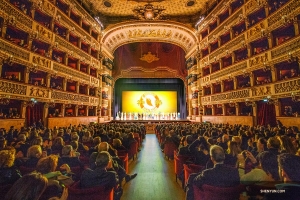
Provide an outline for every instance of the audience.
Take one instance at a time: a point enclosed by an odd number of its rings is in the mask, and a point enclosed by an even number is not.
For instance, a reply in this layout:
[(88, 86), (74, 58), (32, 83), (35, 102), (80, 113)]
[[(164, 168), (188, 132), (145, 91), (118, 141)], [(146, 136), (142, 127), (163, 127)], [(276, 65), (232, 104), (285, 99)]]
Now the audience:
[(5, 150), (1, 150), (0, 153), (0, 185), (13, 184), (20, 178), (21, 178), (21, 174), (18, 168), (14, 165), (15, 159), (15, 149), (11, 148), (13, 149)]
[(13, 184), (12, 188), (9, 190), (4, 199), (7, 200), (39, 200), (39, 199), (45, 190), (48, 184), (48, 180), (46, 177), (39, 173), (31, 173), (25, 175)]

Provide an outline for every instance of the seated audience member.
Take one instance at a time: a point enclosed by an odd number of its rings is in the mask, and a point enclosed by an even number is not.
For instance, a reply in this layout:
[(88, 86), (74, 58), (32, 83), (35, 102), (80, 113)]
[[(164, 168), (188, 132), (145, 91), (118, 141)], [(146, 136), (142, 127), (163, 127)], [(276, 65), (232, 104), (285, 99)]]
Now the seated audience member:
[(241, 149), (239, 148), (237, 143), (233, 141), (229, 141), (228, 144), (228, 148), (226, 153), (225, 156), (224, 164), (225, 164), (235, 167), (237, 164), (237, 156), (240, 152), (241, 154)]
[(2, 136), (0, 136), (0, 151), (3, 150), (5, 149), (3, 148), (5, 148), (7, 144), (7, 140)]
[[(61, 165), (59, 168), (62, 172), (58, 171), (56, 171), (58, 164), (58, 156), (54, 155), (51, 155), (40, 159), (36, 167), (36, 171), (41, 173), (47, 178), (49, 182), (48, 183), (49, 186), (56, 186), (57, 188), (57, 193), (55, 194), (53, 194), (53, 196), (57, 196), (62, 190), (62, 187), (59, 179), (63, 177), (65, 181), (66, 176), (62, 176), (62, 174), (69, 175), (71, 174), (71, 170), (69, 166), (66, 164)], [(67, 185), (70, 183), (72, 183), (72, 179), (68, 179), (69, 183), (64, 182), (63, 184)]]
[(209, 154), (210, 145), (206, 140), (204, 137), (201, 136), (193, 142), (189, 147), (189, 151), (191, 152), (191, 155), (195, 157), (195, 164), (205, 166), (207, 162), (208, 162), (210, 157)]
[[(277, 156), (267, 151), (263, 152), (258, 155), (258, 166), (250, 171), (249, 173), (243, 175), (240, 180), (242, 184), (251, 185), (251, 184), (264, 185), (274, 185), (275, 181), (279, 181), (278, 166), (277, 160)], [(246, 153), (250, 154), (250, 151)]]
[(73, 153), (74, 155), (72, 156), (79, 157), (80, 157), (80, 153), (76, 150), (78, 150), (78, 142), (76, 141), (71, 141), (70, 144), (71, 145), (73, 149)]
[(221, 141), (216, 144), (220, 146), (224, 149), (224, 150), (228, 148), (229, 135), (227, 134), (223, 134)]
[(98, 152), (98, 146), (101, 142), (101, 138), (98, 136), (97, 136), (93, 138), (93, 145), (89, 150), (89, 155), (90, 155), (94, 152)]
[(64, 163), (71, 167), (76, 167), (80, 166), (83, 169), (84, 166), (79, 159), (74, 153), (73, 148), (71, 145), (65, 145), (62, 150), (62, 155), (60, 161), (62, 163)]
[(82, 188), (89, 188), (97, 186), (103, 186), (107, 189), (115, 188), (114, 189), (114, 199), (116, 200), (120, 199), (120, 198), (122, 194), (122, 189), (119, 185), (119, 178), (117, 174), (112, 168), (113, 168), (112, 159), (108, 152), (107, 151), (103, 151), (97, 154), (95, 165), (97, 165), (96, 166), (94, 170), (93, 170), (89, 168), (83, 171), (82, 175), (81, 176), (80, 183)]
[(76, 134), (72, 134), (71, 137), (71, 141), (77, 141), (78, 143), (78, 151), (83, 152), (88, 152), (89, 148), (86, 146), (82, 144), (84, 143), (79, 142), (79, 137), (77, 133)]
[(127, 150), (122, 144), (121, 140), (119, 139), (113, 139), (113, 142), (112, 147), (118, 151), (127, 151)]
[(300, 157), (298, 156), (286, 153), (285, 153), (278, 155), (278, 159), (279, 171), (281, 179), (284, 183), (275, 185), (276, 187), (279, 192), (273, 193), (269, 193), (265, 195), (264, 200), (299, 200), (300, 194)]
[(21, 174), (20, 172), (14, 164), (15, 158), (15, 149), (12, 149), (8, 150), (1, 150), (0, 153), (0, 185), (13, 184), (20, 178), (21, 178)]
[(193, 136), (189, 135), (188, 135), (184, 137), (186, 138), (185, 139), (182, 147), (179, 148), (178, 155), (190, 156), (192, 155), (190, 151), (189, 150), (190, 145), (192, 144), (194, 140)]
[(64, 145), (64, 142), (62, 137), (56, 137), (53, 141), (51, 148), (54, 154), (60, 153), (58, 154), (60, 154)]
[(83, 136), (82, 137), (82, 142), (84, 143), (88, 143), (93, 141), (93, 137), (91, 135), (90, 131), (85, 131)]
[(266, 150), (276, 155), (278, 155), (280, 152), (280, 141), (275, 137), (270, 137), (267, 141), (267, 147), (268, 149)]
[(217, 145), (212, 145), (210, 148), (210, 156), (214, 166), (213, 168), (210, 168), (203, 171), (199, 174), (191, 174), (188, 181), (187, 188), (187, 200), (192, 200), (194, 195), (193, 186), (194, 185), (200, 188), (205, 184), (217, 187), (230, 187), (237, 186), (240, 184), (240, 180), (239, 175), (237, 168), (230, 167), (224, 164), (225, 156), (225, 154), (223, 148)]
[(131, 133), (128, 133), (127, 138), (126, 136), (123, 140), (123, 145), (127, 148), (125, 149), (130, 149), (131, 144), (134, 142), (136, 142), (136, 140), (135, 140), (133, 132), (129, 132)]
[(123, 161), (116, 156), (112, 156), (110, 152), (109, 151), (110, 145), (106, 142), (101, 142), (98, 146), (98, 152), (96, 152), (92, 153), (89, 160), (91, 170), (92, 168), (93, 170), (96, 166), (95, 165), (95, 161), (97, 156), (100, 152), (105, 151), (109, 152), (111, 157), (112, 157), (113, 163), (113, 168), (117, 173), (118, 174), (120, 183), (122, 182), (123, 178), (125, 178), (125, 181), (128, 182), (135, 178), (137, 175), (136, 173), (132, 175), (127, 175), (123, 165)]
[(24, 164), (25, 167), (31, 168), (35, 168), (39, 160), (42, 156), (43, 155), (42, 150), (40, 145), (34, 145), (30, 147), (29, 148), (27, 152), (27, 159)]
[(278, 138), (280, 142), (280, 153), (288, 153), (293, 154), (295, 155), (297, 151), (297, 150), (293, 144), (292, 140), (287, 135), (283, 135), (279, 137)]
[(45, 190), (48, 184), (48, 181), (46, 177), (39, 173), (33, 173), (35, 172), (28, 174), (25, 175), (13, 184), (12, 188), (9, 190), (4, 199), (7, 200), (39, 200), (39, 199)]
[(17, 154), (18, 152), (22, 152), (23, 156), (27, 155), (27, 151), (30, 146), (29, 143), (26, 142), (27, 138), (25, 134), (19, 134), (17, 140), (17, 142), (14, 146), (16, 150)]
[(104, 151), (103, 151), (99, 153), (98, 152), (95, 163), (96, 167), (93, 170), (89, 168), (83, 171), (82, 175), (81, 176), (80, 183), (82, 188), (88, 188), (98, 186), (106, 186), (110, 188), (112, 188), (117, 187), (119, 183), (118, 176), (116, 172), (112, 170), (111, 171), (107, 171), (107, 169), (111, 169), (113, 168), (112, 163), (112, 159), (108, 152)]

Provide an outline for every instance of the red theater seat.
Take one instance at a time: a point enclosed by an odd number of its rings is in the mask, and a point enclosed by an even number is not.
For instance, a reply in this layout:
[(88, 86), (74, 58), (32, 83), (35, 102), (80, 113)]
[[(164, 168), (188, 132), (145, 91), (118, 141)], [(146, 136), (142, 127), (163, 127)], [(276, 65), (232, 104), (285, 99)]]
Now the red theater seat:
[(177, 149), (177, 146), (172, 142), (166, 142), (164, 145), (164, 151), (165, 157), (167, 157), (169, 159), (174, 157), (174, 151), (178, 150)]
[(206, 166), (191, 164), (185, 164), (183, 165), (184, 169), (184, 184), (186, 187), (188, 180), (188, 179), (190, 175), (190, 174), (195, 173), (199, 173), (206, 168), (204, 167)]
[(132, 157), (134, 161), (134, 156), (138, 157), (137, 156), (138, 150), (138, 143), (139, 142), (135, 141), (131, 143), (130, 146), (129, 150), (128, 151), (129, 158), (131, 158)]
[(76, 182), (72, 185), (71, 186), (67, 186), (68, 188), (68, 200), (113, 200), (113, 188), (111, 189), (104, 189), (106, 188), (102, 186), (98, 186), (91, 188), (81, 189), (80, 186), (80, 181)]
[(201, 189), (198, 187), (194, 185), (193, 184), (194, 194), (194, 200), (239, 200), (240, 194), (244, 189), (244, 186), (240, 185), (233, 187), (217, 187), (209, 185), (203, 185)]

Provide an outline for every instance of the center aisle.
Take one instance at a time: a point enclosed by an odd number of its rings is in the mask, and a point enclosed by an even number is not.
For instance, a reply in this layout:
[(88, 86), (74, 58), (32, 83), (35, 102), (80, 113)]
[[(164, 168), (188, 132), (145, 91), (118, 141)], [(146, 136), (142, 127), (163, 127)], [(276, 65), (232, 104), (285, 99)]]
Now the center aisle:
[(143, 142), (141, 150), (138, 154), (138, 158), (134, 160), (135, 161), (130, 160), (129, 167), (129, 174), (138, 173), (138, 176), (127, 184), (123, 185), (124, 192), (122, 196), (121, 200), (185, 200), (185, 193), (181, 187), (180, 180), (176, 184), (174, 169), (174, 161), (166, 159), (160, 149), (158, 141), (155, 134), (147, 134), (146, 138)]

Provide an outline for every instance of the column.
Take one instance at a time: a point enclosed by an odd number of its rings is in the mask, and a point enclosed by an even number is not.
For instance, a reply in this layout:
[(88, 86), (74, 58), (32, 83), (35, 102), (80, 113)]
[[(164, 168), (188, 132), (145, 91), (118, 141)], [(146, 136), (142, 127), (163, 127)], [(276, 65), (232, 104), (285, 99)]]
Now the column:
[(221, 93), (224, 92), (224, 81), (221, 81), (220, 84), (221, 89)]
[(80, 70), (80, 63), (79, 59), (76, 63), (76, 67), (79, 72)]
[(62, 104), (61, 107), (61, 114), (63, 118), (65, 115), (65, 104)]
[(22, 118), (26, 118), (26, 111), (27, 105), (27, 101), (21, 101), (21, 105), (20, 116)]
[(239, 116), (240, 114), (240, 107), (239, 103), (235, 103), (235, 106), (236, 116)]
[(275, 112), (277, 117), (281, 116), (281, 103), (278, 99), (278, 103), (276, 104), (275, 105)]
[(297, 18), (295, 19), (294, 17), (294, 26), (295, 32), (295, 36), (299, 35), (300, 30), (299, 32), (299, 26)]
[(4, 59), (2, 58), (0, 58), (0, 77), (2, 77), (2, 72)]
[(25, 70), (24, 77), (24, 83), (28, 84), (29, 82), (29, 77), (30, 79), (29, 75), (30, 71), (28, 66), (27, 65)]
[(90, 86), (88, 84), (86, 87), (86, 95), (89, 95)]
[(76, 91), (77, 95), (79, 92), (79, 84), (80, 86), (79, 82), (77, 82), (75, 83)]
[(67, 79), (65, 78), (64, 77), (62, 83), (63, 81), (62, 86), (63, 91), (66, 91), (67, 85)]
[(75, 105), (75, 115), (77, 118), (78, 114), (78, 105)]
[(271, 78), (272, 82), (276, 82), (277, 80), (277, 75), (274, 65), (270, 67), (271, 69), (270, 68), (271, 72), (271, 76), (273, 76)]
[(253, 117), (254, 119), (253, 118), (254, 122), (253, 124), (256, 125), (257, 123), (257, 103), (256, 102), (252, 102)]
[(47, 119), (48, 119), (49, 105), (48, 103), (44, 103), (43, 112), (43, 117), (42, 121), (44, 122), (44, 125), (46, 128), (48, 123)]
[(51, 74), (47, 73), (45, 83), (47, 88), (50, 88), (51, 84)]
[(222, 104), (222, 112), (223, 116), (226, 116), (226, 108), (225, 104)]
[(215, 116), (216, 115), (215, 111), (215, 107), (216, 106), (212, 105), (212, 115)]
[(234, 90), (238, 89), (237, 78), (238, 77), (233, 77)]
[(85, 111), (85, 116), (90, 116), (88, 114), (89, 110), (89, 106), (86, 106)]

